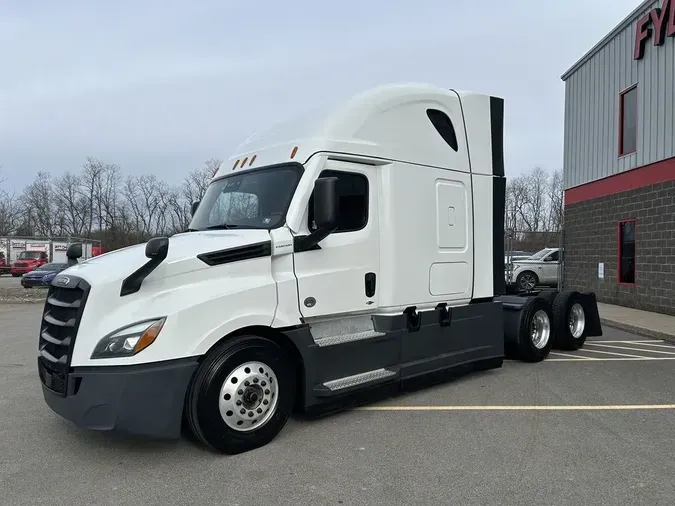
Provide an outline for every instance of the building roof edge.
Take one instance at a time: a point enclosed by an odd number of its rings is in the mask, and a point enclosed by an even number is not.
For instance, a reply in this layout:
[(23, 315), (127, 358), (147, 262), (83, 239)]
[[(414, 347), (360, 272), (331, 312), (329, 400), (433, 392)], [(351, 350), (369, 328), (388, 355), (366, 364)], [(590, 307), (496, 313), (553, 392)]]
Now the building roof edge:
[(586, 62), (589, 60), (617, 35), (620, 32), (633, 23), (644, 10), (654, 2), (654, 0), (645, 0), (637, 7), (625, 18), (617, 25), (604, 37), (576, 62), (561, 76), (561, 80), (565, 81), (574, 73)]

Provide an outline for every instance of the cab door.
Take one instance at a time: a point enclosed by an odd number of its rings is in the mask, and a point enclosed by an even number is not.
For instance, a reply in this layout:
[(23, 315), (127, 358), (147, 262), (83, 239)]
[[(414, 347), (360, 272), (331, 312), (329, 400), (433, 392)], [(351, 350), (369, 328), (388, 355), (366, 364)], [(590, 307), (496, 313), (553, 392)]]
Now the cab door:
[[(376, 167), (354, 163), (328, 161), (318, 177), (337, 177), (338, 207), (338, 228), (312, 249), (294, 253), (294, 268), (298, 286), (299, 308), (303, 316), (307, 318), (329, 315), (346, 315), (369, 310), (378, 307), (379, 283), (379, 243), (377, 174)], [(313, 195), (308, 202), (307, 223), (310, 231), (314, 230), (313, 221)]]

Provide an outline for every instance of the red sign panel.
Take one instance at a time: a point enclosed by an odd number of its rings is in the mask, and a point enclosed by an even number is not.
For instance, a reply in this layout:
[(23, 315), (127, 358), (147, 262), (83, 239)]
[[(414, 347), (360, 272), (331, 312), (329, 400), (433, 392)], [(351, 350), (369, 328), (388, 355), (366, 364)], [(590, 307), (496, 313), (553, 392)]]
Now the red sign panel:
[(646, 42), (649, 38), (653, 38), (653, 46), (660, 46), (664, 44), (666, 37), (675, 37), (675, 0), (663, 0), (662, 7), (654, 9), (637, 21), (634, 50), (634, 59), (638, 60), (642, 59), (644, 55)]

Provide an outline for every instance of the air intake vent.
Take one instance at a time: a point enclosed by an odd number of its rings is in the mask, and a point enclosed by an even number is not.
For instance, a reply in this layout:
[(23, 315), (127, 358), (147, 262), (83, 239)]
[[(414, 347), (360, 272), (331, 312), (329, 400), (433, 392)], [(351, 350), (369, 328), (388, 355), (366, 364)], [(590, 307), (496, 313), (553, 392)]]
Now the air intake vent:
[(210, 266), (214, 266), (234, 262), (269, 256), (271, 256), (271, 242), (267, 241), (260, 243), (234, 248), (215, 251), (198, 255), (197, 258)]
[(84, 280), (66, 275), (67, 283), (61, 286), (51, 285), (48, 291), (43, 313), (38, 344), (38, 372), (41, 380), (44, 385), (57, 393), (65, 396), (67, 394), (68, 376), (74, 343), (75, 339), (90, 286)]

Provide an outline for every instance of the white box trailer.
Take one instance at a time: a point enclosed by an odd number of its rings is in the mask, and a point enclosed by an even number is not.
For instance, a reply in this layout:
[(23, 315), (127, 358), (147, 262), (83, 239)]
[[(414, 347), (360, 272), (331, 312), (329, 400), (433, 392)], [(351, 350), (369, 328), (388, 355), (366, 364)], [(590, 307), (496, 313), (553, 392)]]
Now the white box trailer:
[(372, 397), (378, 391), (402, 390), (415, 383), (475, 370), (500, 367), (509, 351), (524, 361), (543, 361), (552, 346), (578, 350), (588, 336), (602, 335), (594, 294), (574, 292), (504, 295), (504, 225), (503, 100), (496, 97), (417, 84), (379, 86), (320, 114), (274, 126), (249, 138), (218, 171), (196, 209), (188, 232), (111, 252), (70, 267), (54, 279), (45, 304), (39, 339), (38, 369), (45, 400), (53, 410), (81, 427), (177, 438), (185, 426), (204, 444), (219, 452), (238, 453), (267, 444), (282, 429), (292, 409), (317, 412)]
[(92, 257), (92, 244), (87, 242), (83, 242), (75, 240), (69, 241), (52, 241), (52, 262), (57, 263), (67, 263), (67, 258), (66, 254), (68, 247), (72, 244), (78, 243), (81, 244), (82, 250), (82, 258), (86, 260)]

